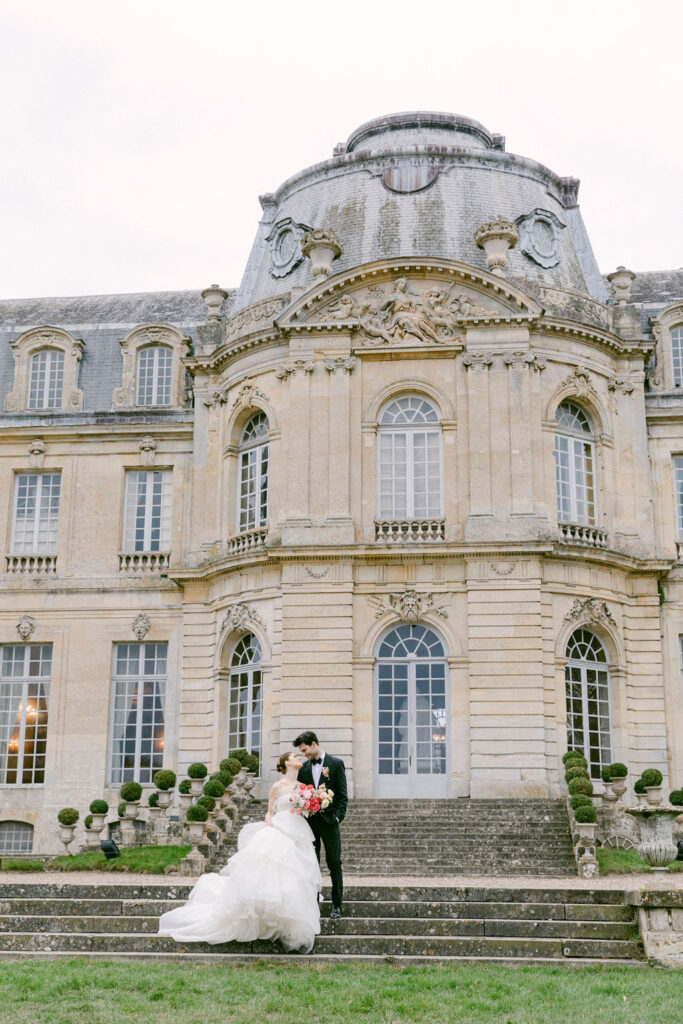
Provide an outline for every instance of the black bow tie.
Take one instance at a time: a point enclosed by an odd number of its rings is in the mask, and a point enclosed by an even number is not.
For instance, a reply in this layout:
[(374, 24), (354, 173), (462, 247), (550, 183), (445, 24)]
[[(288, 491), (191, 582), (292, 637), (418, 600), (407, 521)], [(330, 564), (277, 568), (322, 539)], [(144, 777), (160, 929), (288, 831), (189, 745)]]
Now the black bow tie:
[(322, 763), (322, 758), (317, 758), (319, 759), (312, 759), (311, 762), (312, 765), (317, 765)]

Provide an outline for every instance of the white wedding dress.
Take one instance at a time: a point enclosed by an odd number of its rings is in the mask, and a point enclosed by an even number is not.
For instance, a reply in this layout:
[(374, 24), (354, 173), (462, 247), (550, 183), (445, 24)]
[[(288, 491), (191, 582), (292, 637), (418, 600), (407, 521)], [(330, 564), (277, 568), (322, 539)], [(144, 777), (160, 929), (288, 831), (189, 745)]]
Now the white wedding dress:
[(220, 873), (209, 873), (201, 876), (192, 890), (185, 905), (164, 914), (160, 917), (159, 935), (170, 936), (178, 942), (249, 942), (258, 939), (279, 940), (287, 950), (310, 951), (320, 930), (319, 893), (321, 889), (321, 875), (313, 844), (313, 834), (305, 818), (292, 812), (288, 793), (276, 799), (271, 826), (263, 822), (245, 825), (239, 833), (237, 850)]

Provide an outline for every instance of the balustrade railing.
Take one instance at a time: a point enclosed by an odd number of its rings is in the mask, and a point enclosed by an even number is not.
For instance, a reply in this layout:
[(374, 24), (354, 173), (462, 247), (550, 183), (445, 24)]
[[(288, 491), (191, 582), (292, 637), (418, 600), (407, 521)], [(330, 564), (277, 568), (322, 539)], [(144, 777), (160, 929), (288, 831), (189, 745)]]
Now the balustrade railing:
[(606, 548), (608, 539), (607, 532), (594, 526), (566, 523), (559, 523), (560, 542), (565, 543), (573, 543), (602, 549)]
[(122, 573), (142, 574), (152, 572), (157, 572), (168, 569), (170, 560), (170, 553), (158, 552), (133, 552), (129, 553), (119, 552), (119, 571)]
[(267, 527), (254, 530), (248, 531), (235, 535), (227, 540), (227, 551), (228, 555), (233, 555), (248, 552), (264, 550), (267, 533)]
[(383, 520), (375, 521), (375, 540), (387, 544), (428, 543), (441, 541), (445, 540), (445, 519), (425, 519)]
[(6, 572), (14, 574), (22, 574), (56, 575), (57, 554), (6, 554)]

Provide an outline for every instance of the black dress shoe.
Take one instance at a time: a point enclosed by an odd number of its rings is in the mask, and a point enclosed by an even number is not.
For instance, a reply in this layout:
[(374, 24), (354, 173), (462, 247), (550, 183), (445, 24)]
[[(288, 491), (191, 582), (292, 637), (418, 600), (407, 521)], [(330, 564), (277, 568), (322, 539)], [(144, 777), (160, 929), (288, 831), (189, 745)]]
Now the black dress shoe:
[(330, 913), (330, 919), (338, 919), (342, 917), (341, 911), (341, 907), (334, 906)]

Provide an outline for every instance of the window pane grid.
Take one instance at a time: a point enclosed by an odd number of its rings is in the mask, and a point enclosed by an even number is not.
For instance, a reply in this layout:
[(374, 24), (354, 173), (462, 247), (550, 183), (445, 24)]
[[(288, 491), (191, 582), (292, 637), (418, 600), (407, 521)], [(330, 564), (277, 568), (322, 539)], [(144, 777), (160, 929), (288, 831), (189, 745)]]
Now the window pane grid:
[(49, 689), (51, 672), (52, 646), (48, 645), (9, 645), (2, 648), (2, 660), (0, 670), (0, 783), (8, 785), (44, 784), (48, 718)]
[(15, 476), (15, 494), (12, 551), (16, 553), (54, 553), (56, 549), (61, 480), (61, 473), (41, 474), (22, 474)]
[(596, 508), (594, 470), (595, 454), (593, 441), (586, 438), (591, 432), (590, 422), (581, 409), (572, 403), (564, 403), (559, 406), (557, 414), (558, 432), (555, 438), (556, 483), (558, 521), (587, 525), (596, 525)]
[(586, 630), (576, 630), (569, 641), (566, 653), (569, 660), (565, 670), (566, 693), (567, 731), (568, 748), (580, 750), (587, 759), (592, 779), (600, 779), (601, 769), (612, 762), (610, 689), (606, 652), (598, 637)]
[(124, 515), (124, 550), (128, 552), (135, 551), (170, 551), (171, 537), (172, 471), (128, 471), (126, 475), (126, 487)]
[(268, 420), (264, 413), (258, 413), (250, 419), (243, 430), (238, 461), (238, 512), (237, 516), (238, 532), (244, 532), (262, 527), (267, 524), (268, 512), (269, 447), (262, 439), (267, 436)]
[(677, 537), (679, 541), (683, 539), (683, 457), (679, 456), (673, 458), (673, 470), (674, 488), (676, 509)]
[(129, 781), (150, 783), (155, 772), (163, 767), (167, 654), (167, 643), (115, 644), (112, 719), (112, 742), (110, 768), (112, 785)]
[(683, 386), (683, 325), (674, 328), (670, 331), (673, 371), (673, 385), (677, 388)]
[(171, 405), (171, 397), (173, 356), (173, 350), (166, 346), (152, 346), (140, 350), (138, 354), (137, 367), (137, 404), (145, 406)]
[(28, 404), (29, 408), (34, 409), (61, 408), (62, 402), (64, 359), (64, 352), (54, 349), (46, 349), (38, 352), (31, 358)]
[(231, 659), (231, 668), (229, 684), (228, 721), (228, 750), (243, 749), (261, 756), (262, 718), (262, 678), (260, 666), (261, 650), (257, 638), (251, 634), (247, 634), (237, 643)]
[(0, 825), (0, 855), (15, 853), (31, 853), (33, 849), (33, 834), (34, 830), (32, 824), (15, 821), (2, 821)]

